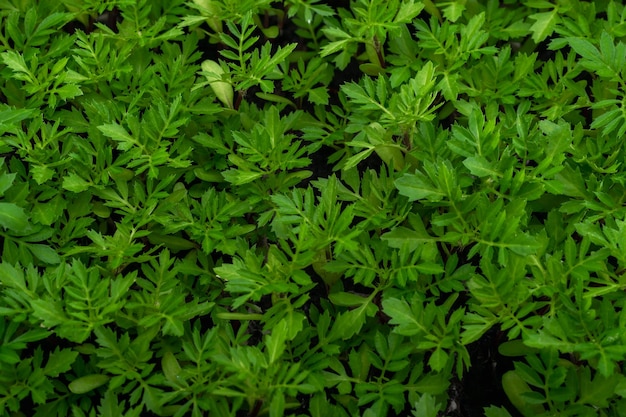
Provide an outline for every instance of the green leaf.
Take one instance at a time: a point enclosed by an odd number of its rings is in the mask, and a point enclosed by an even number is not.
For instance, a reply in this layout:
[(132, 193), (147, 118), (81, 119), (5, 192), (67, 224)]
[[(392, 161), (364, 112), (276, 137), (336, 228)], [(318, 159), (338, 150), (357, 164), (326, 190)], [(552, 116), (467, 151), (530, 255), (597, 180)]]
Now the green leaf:
[(398, 326), (393, 331), (397, 333), (406, 336), (411, 336), (427, 332), (423, 326), (416, 318), (414, 313), (408, 303), (404, 299), (388, 298), (382, 301), (383, 310), (391, 319), (390, 323)]
[(535, 237), (523, 234), (520, 234), (514, 238), (510, 241), (501, 243), (502, 246), (507, 247), (512, 251), (517, 254), (525, 256), (535, 254), (541, 247), (541, 242)]
[(0, 346), (0, 363), (2, 363), (10, 365), (14, 365), (20, 362), (21, 359), (19, 353), (7, 346)]
[(179, 337), (183, 336), (184, 332), (184, 326), (183, 321), (168, 315), (164, 315), (166, 320), (163, 326), (162, 330), (164, 335), (170, 335)]
[(79, 96), (83, 94), (83, 92), (79, 86), (75, 84), (66, 84), (61, 87), (56, 89), (55, 91), (61, 99), (66, 100)]
[(216, 62), (211, 60), (205, 60), (201, 66), (211, 88), (221, 102), (231, 109), (235, 108), (234, 107), (233, 101), (234, 97), (234, 91), (232, 85), (226, 82), (222, 81), (222, 74), (224, 73), (224, 69)]
[(439, 201), (445, 197), (446, 193), (441, 190), (422, 174), (418, 173), (414, 174), (404, 174), (403, 176), (396, 180), (395, 184), (401, 195), (408, 197), (410, 201), (422, 200), (422, 199), (434, 202)]
[(72, 365), (78, 356), (78, 352), (70, 349), (60, 349), (57, 347), (50, 355), (47, 363), (43, 371), (46, 376), (56, 377), (60, 374), (66, 372), (70, 370)]
[(36, 165), (31, 168), (32, 175), (36, 182), (40, 185), (46, 182), (51, 179), (55, 175), (55, 171), (46, 166), (42, 165)]
[(329, 336), (330, 340), (342, 339), (345, 340), (350, 338), (355, 334), (357, 334), (365, 323), (367, 316), (373, 316), (378, 309), (370, 302), (363, 304), (359, 307), (344, 313), (340, 313), (337, 317), (334, 323)]
[(441, 404), (437, 404), (434, 396), (428, 393), (426, 393), (421, 395), (419, 399), (415, 404), (412, 413), (415, 417), (437, 417), (438, 413), (441, 408)]
[(91, 391), (105, 384), (109, 381), (110, 377), (106, 375), (98, 374), (92, 374), (90, 375), (83, 376), (72, 381), (68, 386), (70, 391), (75, 394), (83, 394)]
[(510, 413), (504, 408), (503, 407), (489, 406), (484, 409), (485, 416), (488, 417), (512, 417)]
[(30, 74), (30, 71), (22, 55), (15, 51), (8, 51), (6, 52), (1, 52), (0, 56), (5, 65), (6, 65), (14, 71), (23, 73)]
[(48, 245), (40, 244), (29, 244), (28, 248), (34, 256), (43, 262), (47, 264), (53, 265), (61, 263), (61, 259), (57, 252)]
[(448, 2), (446, 7), (444, 7), (443, 12), (445, 18), (452, 22), (456, 22), (462, 15), (465, 10), (465, 6), (466, 0), (457, 0), (455, 1)]
[(556, 7), (555, 9), (549, 12), (544, 12), (530, 15), (529, 18), (535, 20), (535, 22), (530, 28), (533, 34), (532, 37), (534, 42), (538, 43), (544, 40), (553, 33), (557, 23), (560, 21), (558, 10)]
[(85, 191), (90, 188), (91, 182), (86, 181), (74, 172), (70, 172), (63, 180), (62, 187), (67, 190), (75, 193), (79, 193)]
[(618, 385), (620, 378), (620, 374), (607, 375), (597, 374), (592, 380), (590, 369), (586, 367), (581, 371), (580, 384), (580, 396), (577, 402), (584, 404), (590, 404), (596, 407), (607, 407), (610, 399), (614, 396), (614, 393)]
[[(0, 134), (14, 129), (18, 126), (20, 122), (28, 118), (33, 116), (37, 112), (33, 109), (16, 109), (0, 104), (0, 125)], [(0, 145), (2, 142), (0, 139)]]
[(525, 416), (529, 417), (533, 415), (540, 415), (545, 412), (544, 408), (538, 404), (534, 404), (532, 405), (525, 400), (524, 394), (530, 393), (532, 391), (528, 385), (519, 375), (516, 371), (507, 371), (502, 378), (502, 386), (507, 396), (513, 405)]
[(431, 355), (428, 363), (431, 368), (436, 372), (440, 372), (446, 367), (449, 357), (449, 356), (442, 348), (437, 348)]
[(329, 294), (329, 298), (334, 305), (341, 306), (351, 307), (360, 306), (370, 301), (369, 297), (365, 297), (353, 293), (343, 292), (339, 292), (337, 293)]
[(406, 244), (410, 250), (415, 250), (423, 243), (436, 241), (436, 239), (428, 234), (425, 229), (423, 230), (412, 230), (405, 227), (399, 226), (381, 236), (381, 239), (388, 241), (389, 246), (395, 248), (400, 248)]
[(424, 274), (428, 274), (431, 275), (444, 273), (444, 271), (445, 271), (443, 266), (437, 263), (433, 262), (423, 262), (415, 266), (418, 271)]
[(272, 329), (271, 335), (268, 336), (266, 342), (266, 347), (268, 355), (268, 360), (269, 364), (273, 364), (281, 357), (284, 352), (285, 348), (285, 344), (287, 337), (287, 322), (283, 318)]
[(274, 393), (274, 394), (270, 404), (270, 414), (269, 412), (270, 417), (283, 417), (285, 412), (285, 397), (281, 390)]
[(393, 21), (395, 23), (409, 23), (416, 17), (417, 17), (424, 8), (423, 2), (415, 2), (412, 0), (411, 1), (403, 2), (402, 3)]
[(581, 38), (569, 38), (568, 41), (569, 46), (579, 55), (592, 61), (602, 61), (602, 57), (600, 53), (596, 47), (592, 43), (585, 39)]
[(45, 327), (50, 328), (69, 322), (69, 319), (63, 310), (60, 301), (52, 302), (48, 300), (38, 299), (30, 301), (33, 309), (33, 315), (40, 320)]
[(22, 208), (13, 203), (0, 202), (0, 224), (3, 228), (8, 229), (14, 232), (19, 233), (26, 231), (29, 227), (28, 217)]
[(312, 89), (308, 91), (308, 98), (312, 103), (322, 105), (327, 105), (329, 101), (329, 96), (328, 89), (325, 87), (318, 87)]
[(352, 36), (339, 28), (333, 27), (322, 28), (323, 33), (332, 40), (337, 39), (341, 39), (333, 41), (321, 48), (321, 56), (324, 57), (332, 54), (346, 47), (347, 44), (352, 41)]
[[(4, 194), (12, 185), (16, 176), (15, 172), (11, 174), (2, 173), (1, 175), (0, 173), (0, 197), (4, 195)], [(0, 167), (2, 166), (2, 162), (0, 159)]]
[(458, 73), (450, 74), (447, 72), (445, 72), (441, 80), (437, 86), (437, 88), (441, 90), (443, 94), (446, 99), (452, 101), (456, 101), (457, 98), (460, 91), (460, 87), (459, 80), (460, 76)]
[(116, 141), (120, 142), (117, 147), (118, 150), (126, 151), (132, 148), (137, 142), (123, 127), (116, 123), (110, 124), (104, 124), (97, 127), (104, 135)]
[(484, 177), (489, 176), (496, 177), (500, 177), (501, 175), (498, 171), (494, 170), (491, 164), (483, 157), (479, 155), (475, 155), (477, 156), (467, 158), (463, 161), (463, 165), (467, 167), (472, 174), (478, 177)]
[(167, 351), (163, 356), (161, 363), (162, 368), (165, 376), (168, 381), (175, 384), (179, 384), (181, 382), (180, 378), (182, 369), (178, 361), (175, 356), (171, 351)]
[(222, 173), (225, 180), (235, 185), (241, 185), (249, 183), (261, 178), (265, 174), (262, 172), (249, 172), (238, 170), (232, 169)]
[(536, 333), (530, 335), (524, 339), (524, 343), (528, 346), (533, 348), (544, 349), (548, 349), (550, 348), (557, 349), (564, 352), (571, 352), (574, 348), (574, 344), (564, 340), (559, 339), (549, 334), (545, 330), (541, 330)]
[(25, 293), (29, 292), (26, 286), (24, 278), (23, 270), (20, 268), (16, 268), (9, 263), (4, 260), (0, 265), (0, 282), (5, 286), (12, 288), (18, 289)]
[(34, 206), (32, 210), (32, 217), (33, 221), (47, 226), (51, 225), (62, 216), (63, 212), (67, 207), (67, 201), (59, 195), (46, 203), (39, 203)]

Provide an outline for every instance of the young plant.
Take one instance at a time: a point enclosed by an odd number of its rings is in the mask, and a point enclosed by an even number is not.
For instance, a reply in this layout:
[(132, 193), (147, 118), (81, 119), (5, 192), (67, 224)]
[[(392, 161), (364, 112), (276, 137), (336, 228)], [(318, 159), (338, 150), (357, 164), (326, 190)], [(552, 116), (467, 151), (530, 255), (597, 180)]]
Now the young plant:
[[(202, 416), (387, 417), (404, 416), (621, 415), (624, 404), (626, 225), (624, 118), (626, 9), (620, 2), (354, 0), (337, 6), (315, 0), (255, 1), (215, 0), (60, 1), (21, 0), (0, 6), (0, 416)], [(475, 380), (486, 381), (479, 395), (471, 391)]]

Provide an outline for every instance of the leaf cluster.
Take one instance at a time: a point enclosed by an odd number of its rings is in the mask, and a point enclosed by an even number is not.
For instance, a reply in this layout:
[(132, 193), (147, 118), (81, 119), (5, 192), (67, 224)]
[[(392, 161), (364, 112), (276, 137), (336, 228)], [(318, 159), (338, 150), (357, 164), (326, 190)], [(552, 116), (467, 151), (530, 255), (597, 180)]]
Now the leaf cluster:
[[(256, 1), (214, 0), (83, 0), (58, 2), (23, 0), (0, 6), (0, 415), (68, 416), (361, 416), (374, 417), (483, 414), (487, 416), (622, 415), (625, 402), (626, 313), (625, 106), (626, 8), (617, 1), (476, 1), (354, 0), (341, 7), (314, 0)], [(457, 389), (481, 363), (476, 347), (495, 333), (500, 357), (514, 357), (514, 365), (498, 374), (498, 383), (508, 402), (485, 398), (479, 410), (469, 410)]]

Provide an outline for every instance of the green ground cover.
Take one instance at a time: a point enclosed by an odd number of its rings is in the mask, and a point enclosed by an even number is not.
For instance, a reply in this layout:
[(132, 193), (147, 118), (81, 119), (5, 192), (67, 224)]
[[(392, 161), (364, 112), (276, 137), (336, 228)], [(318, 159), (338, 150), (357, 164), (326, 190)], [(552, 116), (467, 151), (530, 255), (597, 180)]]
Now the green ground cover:
[(0, 7), (0, 416), (187, 416), (252, 417), (619, 416), (626, 415), (626, 187), (626, 9), (619, 1), (371, 0), (325, 2), (317, 0), (3, 0)]

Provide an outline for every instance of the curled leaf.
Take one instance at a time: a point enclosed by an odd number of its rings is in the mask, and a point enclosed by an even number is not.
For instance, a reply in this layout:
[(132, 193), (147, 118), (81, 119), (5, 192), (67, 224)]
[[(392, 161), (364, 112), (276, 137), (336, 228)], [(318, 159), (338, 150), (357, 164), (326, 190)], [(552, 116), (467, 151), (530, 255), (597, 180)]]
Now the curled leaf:
[(229, 108), (233, 110), (234, 106), (233, 104), (234, 94), (233, 87), (229, 83), (222, 81), (221, 76), (224, 72), (223, 68), (217, 62), (210, 60), (206, 60), (201, 64), (202, 70), (203, 70), (211, 88), (214, 92), (219, 100)]

